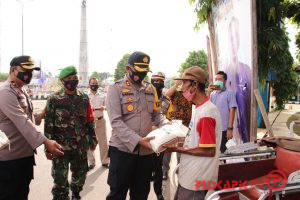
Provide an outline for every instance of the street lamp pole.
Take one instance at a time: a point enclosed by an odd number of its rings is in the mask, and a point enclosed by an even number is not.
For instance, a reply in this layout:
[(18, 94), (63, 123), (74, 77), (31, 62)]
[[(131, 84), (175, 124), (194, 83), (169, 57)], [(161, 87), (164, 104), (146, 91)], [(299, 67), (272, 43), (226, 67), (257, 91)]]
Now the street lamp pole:
[(22, 41), (21, 39), (22, 43), (22, 55), (24, 55), (24, 5), (22, 2), (21, 4), (22, 8), (21, 6), (22, 12), (22, 22), (21, 20), (22, 26)]
[(21, 13), (22, 11), (21, 20), (22, 26), (21, 24), (22, 28), (21, 32), (22, 34), (21, 38), (22, 48), (22, 55), (24, 55), (24, 7), (25, 3), (27, 3), (31, 1), (32, 1), (34, 0), (30, 0), (25, 2), (21, 0), (16, 0), (19, 4), (20, 2), (21, 8)]

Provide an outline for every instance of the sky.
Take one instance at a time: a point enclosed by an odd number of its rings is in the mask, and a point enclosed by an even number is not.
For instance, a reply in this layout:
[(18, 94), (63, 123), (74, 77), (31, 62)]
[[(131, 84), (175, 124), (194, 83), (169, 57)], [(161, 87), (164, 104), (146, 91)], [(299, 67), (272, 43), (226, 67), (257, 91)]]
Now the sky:
[[(196, 21), (196, 15), (193, 11), (194, 7), (190, 5), (188, 0), (94, 0), (87, 0), (87, 30), (89, 71), (106, 72), (113, 73), (118, 62), (125, 53), (131, 53), (135, 51), (143, 51), (151, 56), (150, 68), (154, 71), (164, 71), (167, 77), (176, 76), (180, 66), (188, 56), (189, 52), (195, 50), (206, 50), (206, 37), (208, 33), (207, 26), (203, 26), (197, 33), (193, 28)], [(20, 0), (24, 3), (24, 53), (41, 62), (43, 70), (51, 72), (55, 75), (59, 73), (59, 69), (69, 65), (79, 66), (80, 25), (81, 0)], [(1, 72), (8, 72), (10, 60), (15, 56), (21, 55), (21, 15), (22, 11), (20, 3), (15, 0), (0, 0), (0, 34)], [(289, 25), (291, 51), (293, 55), (295, 51), (294, 38), (296, 31), (293, 27)]]
[[(207, 27), (205, 26), (197, 33), (193, 28), (196, 21), (196, 16), (192, 7), (187, 0), (169, 0), (87, 0), (87, 24), (88, 58), (90, 71), (107, 72), (113, 73), (119, 60), (127, 53), (131, 53), (135, 51), (142, 51), (148, 54), (151, 59), (150, 66), (153, 72), (161, 70), (165, 72), (166, 76), (175, 76), (180, 66), (186, 59), (190, 51), (202, 49), (206, 51), (206, 43)], [(58, 74), (60, 68), (70, 65), (78, 66), (79, 60), (80, 26), (81, 0), (24, 0), (24, 54), (30, 55), (35, 59), (41, 60), (43, 70)], [(1, 72), (8, 72), (10, 59), (21, 54), (21, 40), (22, 36), (21, 29), (21, 4), (15, 0), (1, 0), (1, 35), (0, 39), (1, 51)]]

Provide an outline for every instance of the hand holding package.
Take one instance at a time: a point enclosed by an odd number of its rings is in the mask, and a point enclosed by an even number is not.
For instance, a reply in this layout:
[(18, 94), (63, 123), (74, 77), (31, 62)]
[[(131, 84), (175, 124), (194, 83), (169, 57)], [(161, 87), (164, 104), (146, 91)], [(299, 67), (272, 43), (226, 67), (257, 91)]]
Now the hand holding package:
[(187, 131), (188, 133), (188, 128), (185, 126), (179, 121), (174, 120), (173, 122), (172, 120), (172, 124), (168, 124), (161, 127), (150, 132), (147, 137), (152, 137), (152, 136), (156, 137), (154, 139), (150, 141), (150, 143), (154, 152), (159, 153), (165, 150), (165, 148), (161, 146), (163, 145), (172, 142), (172, 141), (176, 143), (177, 141), (181, 141), (177, 139), (186, 137)]

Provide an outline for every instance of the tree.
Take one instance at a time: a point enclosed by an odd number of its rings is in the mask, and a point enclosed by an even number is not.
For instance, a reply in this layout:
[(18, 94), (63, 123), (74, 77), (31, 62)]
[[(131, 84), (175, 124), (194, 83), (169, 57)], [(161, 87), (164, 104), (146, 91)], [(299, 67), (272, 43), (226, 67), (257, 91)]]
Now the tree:
[(102, 80), (101, 76), (99, 72), (94, 71), (90, 77), (91, 78), (95, 78), (99, 81), (98, 82), (100, 86), (102, 82)]
[(7, 77), (8, 79), (9, 74), (5, 73), (0, 73), (0, 82), (6, 81)]
[(189, 52), (189, 54), (188, 58), (186, 58), (185, 62), (181, 64), (181, 66), (178, 72), (181, 74), (185, 71), (184, 70), (190, 67), (194, 66), (198, 66), (200, 67), (206, 72), (208, 71), (207, 66), (207, 57), (206, 53), (202, 50), (198, 50), (200, 51), (193, 51)]
[(110, 72), (98, 72), (94, 71), (90, 77), (93, 78), (91, 77), (96, 78), (97, 78), (99, 82), (100, 86), (102, 82), (108, 78), (110, 74), (108, 73)]
[[(299, 9), (300, 11), (300, 1), (298, 0), (287, 0), (285, 1), (284, 2), (284, 9), (285, 9), (284, 13), (285, 17), (287, 17), (292, 23), (296, 25), (296, 26), (299, 31), (300, 25), (300, 14)], [(295, 44), (296, 42), (297, 49), (296, 56), (299, 62), (300, 62), (300, 32), (298, 32), (295, 39), (296, 39)]]
[(100, 72), (99, 75), (101, 80), (103, 81), (107, 79), (110, 75), (110, 73), (108, 72)]
[[(286, 0), (268, 1), (263, 1), (257, 0), (257, 17), (258, 25), (257, 29), (258, 47), (258, 69), (259, 79), (261, 83), (265, 82), (267, 75), (271, 70), (276, 72), (276, 79), (273, 84), (274, 90), (274, 94), (276, 98), (276, 104), (278, 109), (284, 109), (284, 103), (289, 100), (294, 93), (297, 89), (296, 78), (295, 72), (293, 70), (293, 58), (289, 50), (289, 40), (287, 31), (285, 26), (283, 22), (286, 17), (285, 12), (285, 4)], [(263, 10), (265, 12), (260, 12)]]
[(124, 76), (126, 72), (125, 68), (128, 63), (128, 59), (130, 56), (131, 55), (127, 53), (127, 55), (126, 53), (118, 63), (114, 73), (114, 80), (116, 81), (124, 77)]

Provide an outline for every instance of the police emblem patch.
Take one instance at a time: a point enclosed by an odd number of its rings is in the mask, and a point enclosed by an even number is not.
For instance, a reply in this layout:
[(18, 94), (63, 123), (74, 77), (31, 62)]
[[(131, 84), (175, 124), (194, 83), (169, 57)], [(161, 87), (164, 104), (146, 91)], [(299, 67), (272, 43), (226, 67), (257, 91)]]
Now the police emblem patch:
[(127, 101), (129, 102), (133, 102), (133, 98), (132, 97), (128, 97)]
[(127, 106), (127, 110), (130, 112), (132, 112), (134, 109), (134, 105), (130, 104)]
[(149, 60), (147, 56), (143, 58), (143, 62), (148, 63)]

